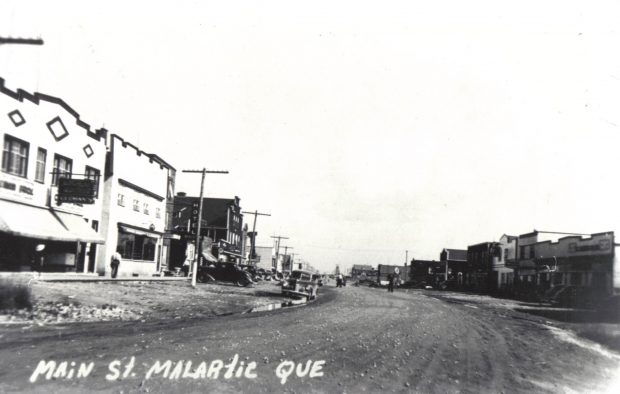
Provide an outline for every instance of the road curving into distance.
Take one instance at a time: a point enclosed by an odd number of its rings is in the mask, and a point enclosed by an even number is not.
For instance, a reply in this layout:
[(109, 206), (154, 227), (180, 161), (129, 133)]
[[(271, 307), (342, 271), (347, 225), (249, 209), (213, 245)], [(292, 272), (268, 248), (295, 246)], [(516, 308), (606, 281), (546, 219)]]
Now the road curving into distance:
[[(259, 392), (326, 392), (380, 392), (463, 393), (600, 392), (607, 389), (619, 371), (618, 357), (601, 354), (562, 340), (543, 319), (479, 303), (454, 303), (432, 297), (422, 290), (398, 290), (393, 293), (365, 287), (347, 287), (340, 289), (324, 285), (317, 300), (303, 307), (285, 308), (274, 311), (189, 320), (89, 323), (22, 330), (18, 328), (2, 329), (0, 340), (0, 392), (83, 392), (88, 389), (109, 392)], [(82, 364), (82, 376), (92, 363), (91, 371), (85, 376), (76, 377)], [(72, 378), (67, 378), (72, 365), (74, 369)]]

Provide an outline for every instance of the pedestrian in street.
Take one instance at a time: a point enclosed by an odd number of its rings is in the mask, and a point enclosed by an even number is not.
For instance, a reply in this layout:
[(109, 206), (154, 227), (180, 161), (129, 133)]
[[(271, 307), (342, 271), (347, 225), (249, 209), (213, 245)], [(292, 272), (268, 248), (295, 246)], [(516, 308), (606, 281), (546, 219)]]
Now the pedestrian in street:
[(389, 274), (388, 277), (388, 292), (393, 292), (394, 282), (394, 276), (391, 274)]
[(337, 279), (337, 287), (340, 288), (343, 286), (343, 276), (340, 274), (338, 274)]
[(31, 263), (31, 270), (37, 272), (43, 272), (44, 268), (44, 254), (45, 244), (38, 244), (35, 248), (33, 256)]
[(119, 249), (117, 249), (117, 251), (112, 255), (111, 262), (111, 269), (112, 267), (111, 276), (112, 278), (116, 278), (118, 273), (118, 269), (121, 262), (121, 254), (119, 253)]

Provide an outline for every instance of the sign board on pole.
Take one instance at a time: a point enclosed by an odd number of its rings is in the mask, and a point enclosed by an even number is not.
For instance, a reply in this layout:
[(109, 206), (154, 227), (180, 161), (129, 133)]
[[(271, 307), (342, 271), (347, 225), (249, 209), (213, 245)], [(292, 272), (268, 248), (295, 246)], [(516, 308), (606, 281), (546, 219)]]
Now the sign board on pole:
[(58, 178), (58, 193), (56, 198), (58, 202), (67, 203), (93, 204), (96, 196), (96, 185), (95, 180), (86, 178), (87, 179), (77, 179), (65, 177)]
[(192, 234), (196, 234), (197, 232), (198, 223), (199, 209), (199, 201), (196, 201), (192, 203), (190, 219), (190, 233)]

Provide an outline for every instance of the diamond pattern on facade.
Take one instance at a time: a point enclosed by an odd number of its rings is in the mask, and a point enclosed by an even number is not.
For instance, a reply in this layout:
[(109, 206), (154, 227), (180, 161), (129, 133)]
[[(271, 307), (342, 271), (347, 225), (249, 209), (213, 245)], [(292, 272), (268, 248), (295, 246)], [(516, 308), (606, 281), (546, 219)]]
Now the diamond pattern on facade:
[(88, 144), (82, 148), (87, 157), (90, 158), (94, 153), (94, 152), (90, 144)]
[(7, 114), (15, 126), (18, 127), (26, 123), (25, 119), (23, 117), (20, 112), (17, 109)]
[(59, 141), (69, 135), (69, 134), (65, 126), (60, 117), (56, 117), (47, 123), (48, 128), (56, 140)]

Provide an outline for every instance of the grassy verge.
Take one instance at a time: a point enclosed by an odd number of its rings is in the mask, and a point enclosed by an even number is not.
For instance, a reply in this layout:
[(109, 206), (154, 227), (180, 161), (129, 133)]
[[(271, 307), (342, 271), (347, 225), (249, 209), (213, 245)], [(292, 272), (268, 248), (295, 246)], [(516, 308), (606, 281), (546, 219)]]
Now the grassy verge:
[(32, 295), (31, 290), (26, 283), (8, 279), (0, 279), (0, 311), (19, 309), (32, 309)]

